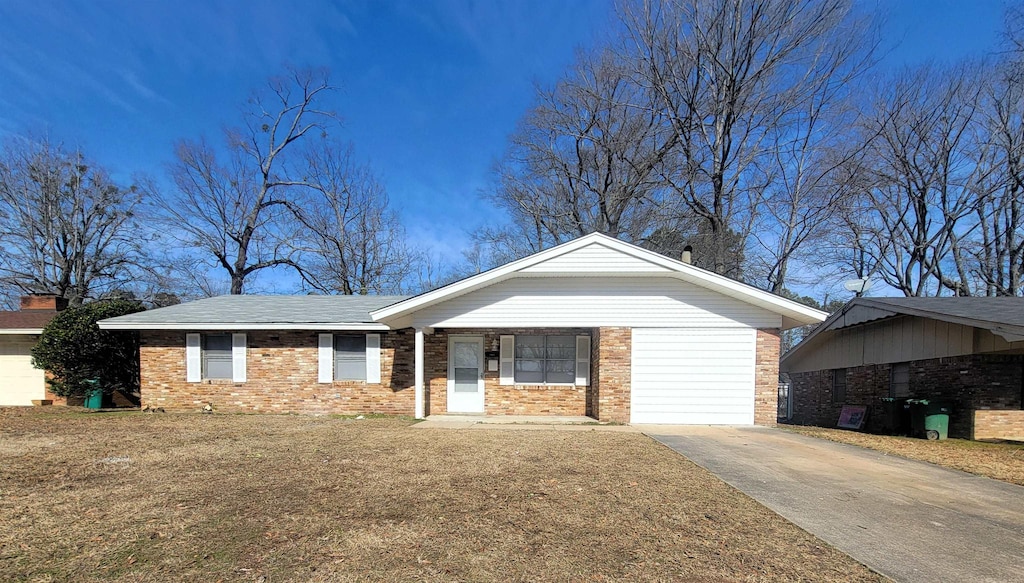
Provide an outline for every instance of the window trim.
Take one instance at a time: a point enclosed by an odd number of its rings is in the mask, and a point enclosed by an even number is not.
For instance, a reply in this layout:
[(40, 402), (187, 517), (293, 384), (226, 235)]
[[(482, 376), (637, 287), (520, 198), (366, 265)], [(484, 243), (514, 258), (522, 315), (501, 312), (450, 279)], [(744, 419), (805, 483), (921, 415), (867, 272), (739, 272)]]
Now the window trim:
[[(576, 376), (578, 363), (577, 344), (577, 336), (573, 334), (516, 334), (513, 341), (512, 354), (513, 383), (517, 385), (532, 386), (576, 386)], [(517, 354), (517, 350), (519, 339), (525, 337), (540, 337), (544, 339), (543, 358), (520, 358)], [(518, 377), (518, 370), (517, 363), (522, 360), (535, 361), (539, 360), (542, 364), (542, 370), (543, 380), (538, 382), (521, 381)], [(561, 337), (570, 339), (572, 348), (572, 358), (548, 358), (547, 354), (548, 342), (549, 337)], [(548, 374), (547, 365), (548, 361), (567, 361), (572, 363), (572, 370), (567, 372), (572, 379), (567, 382), (550, 382), (546, 379)]]

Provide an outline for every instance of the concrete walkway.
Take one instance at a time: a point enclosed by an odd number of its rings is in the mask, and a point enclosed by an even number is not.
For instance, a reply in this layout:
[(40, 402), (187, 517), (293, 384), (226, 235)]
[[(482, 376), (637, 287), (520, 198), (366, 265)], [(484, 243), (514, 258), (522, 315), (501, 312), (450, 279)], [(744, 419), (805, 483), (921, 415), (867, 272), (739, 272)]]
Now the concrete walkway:
[(543, 430), (576, 431), (589, 431), (597, 429), (626, 432), (641, 432), (640, 428), (624, 425), (610, 425), (598, 423), (595, 419), (584, 416), (536, 416), (514, 415), (430, 415), (424, 420), (412, 426), (416, 428), (427, 429), (475, 429), (479, 430), (494, 429)]
[(1024, 487), (1014, 485), (851, 446), (789, 433), (778, 429), (747, 427), (742, 428), (642, 426), (644, 432), (700, 465), (779, 514), (875, 570), (899, 582), (932, 583), (943, 581), (999, 582), (1024, 581)]

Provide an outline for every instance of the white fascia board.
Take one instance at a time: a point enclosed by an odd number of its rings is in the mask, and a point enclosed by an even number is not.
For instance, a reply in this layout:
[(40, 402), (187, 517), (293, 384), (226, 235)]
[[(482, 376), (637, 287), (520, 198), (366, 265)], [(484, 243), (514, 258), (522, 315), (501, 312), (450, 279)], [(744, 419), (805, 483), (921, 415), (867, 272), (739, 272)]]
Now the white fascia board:
[(0, 329), (0, 335), (38, 335), (42, 334), (43, 330), (42, 328), (6, 328), (4, 329)]
[[(597, 242), (631, 256), (663, 267), (675, 273), (675, 277), (758, 306), (804, 324), (820, 323), (829, 317), (827, 313), (726, 277), (662, 255), (599, 233), (593, 233), (466, 279), (372, 312), (370, 317), (378, 321), (405, 315), (427, 306), (432, 305), (498, 282), (513, 276), (517, 271)], [(644, 275), (662, 277), (672, 274), (653, 273)]]
[(354, 331), (386, 331), (391, 329), (388, 325), (377, 323), (127, 323), (103, 321), (98, 322), (100, 329), (109, 330), (229, 330), (233, 331), (246, 330), (320, 330), (329, 331), (333, 330)]
[(450, 299), (500, 281), (520, 270), (587, 245), (597, 240), (604, 241), (613, 239), (595, 233), (576, 239), (487, 271), (371, 312), (370, 316), (377, 321), (407, 314), (424, 307)]

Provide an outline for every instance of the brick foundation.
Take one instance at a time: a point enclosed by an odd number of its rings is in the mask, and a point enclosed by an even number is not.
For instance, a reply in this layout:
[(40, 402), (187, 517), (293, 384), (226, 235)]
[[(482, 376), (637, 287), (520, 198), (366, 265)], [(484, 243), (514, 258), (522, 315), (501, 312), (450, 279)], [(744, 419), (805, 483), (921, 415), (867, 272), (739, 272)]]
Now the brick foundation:
[[(909, 362), (909, 386), (911, 398), (939, 399), (952, 402), (949, 436), (969, 439), (978, 435), (994, 438), (995, 420), (1009, 424), (996, 412), (1021, 413), (1024, 355), (969, 355)], [(843, 403), (832, 403), (832, 370), (790, 373), (793, 396), (792, 423), (835, 427)], [(869, 414), (864, 428), (868, 431), (880, 431), (881, 418), (871, 413), (879, 409), (880, 399), (890, 395), (891, 364), (878, 364), (847, 369), (846, 404), (869, 405)]]
[(185, 332), (145, 332), (141, 333), (140, 364), (142, 404), (172, 410), (198, 410), (206, 403), (212, 403), (217, 411), (338, 414), (379, 413), (412, 415), (414, 411), (413, 378), (413, 334), (408, 330), (381, 333), (381, 383), (373, 384), (362, 381), (336, 381), (332, 383), (318, 383), (318, 333), (313, 331), (251, 331), (247, 333), (247, 383), (235, 383), (229, 380), (206, 380), (199, 383), (186, 383)]

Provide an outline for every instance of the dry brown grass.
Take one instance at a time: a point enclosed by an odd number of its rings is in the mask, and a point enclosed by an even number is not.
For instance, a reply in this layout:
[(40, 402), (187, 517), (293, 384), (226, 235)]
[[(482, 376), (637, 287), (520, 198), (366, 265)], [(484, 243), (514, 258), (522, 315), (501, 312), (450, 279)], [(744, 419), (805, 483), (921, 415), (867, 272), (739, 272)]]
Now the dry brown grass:
[(749, 499), (696, 466), (640, 434), (601, 432), (423, 430), (410, 428), (408, 419), (361, 420), (283, 416), (168, 415), (63, 413), (51, 411), (0, 412), (0, 579), (38, 581), (95, 580), (130, 581), (591, 581), (629, 580), (770, 581), (882, 581), (881, 577)]
[(930, 441), (916, 438), (876, 435), (836, 429), (800, 426), (779, 426), (802, 434), (877, 450), (889, 454), (931, 463), (1024, 486), (1024, 444), (1004, 443), (990, 443), (959, 439), (951, 439)]

